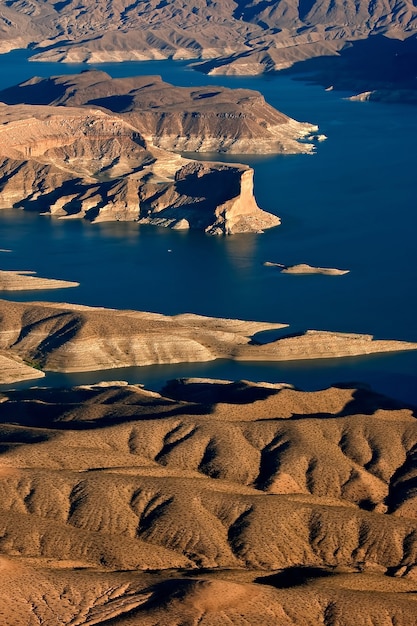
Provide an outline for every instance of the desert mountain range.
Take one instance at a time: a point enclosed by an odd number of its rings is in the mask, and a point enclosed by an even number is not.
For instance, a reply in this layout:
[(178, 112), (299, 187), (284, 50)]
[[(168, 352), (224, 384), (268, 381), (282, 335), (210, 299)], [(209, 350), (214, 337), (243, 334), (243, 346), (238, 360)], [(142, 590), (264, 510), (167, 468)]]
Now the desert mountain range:
[(345, 0), (283, 0), (276, 2), (269, 0), (192, 0), (180, 3), (176, 0), (151, 1), (109, 0), (81, 3), (77, 0), (58, 2), (42, 0), (9, 0), (2, 5), (0, 16), (0, 53), (19, 48), (30, 48), (32, 59), (43, 61), (82, 62), (95, 63), (132, 60), (187, 59), (198, 69), (210, 74), (251, 75), (278, 71), (290, 68), (315, 78), (322, 85), (350, 91), (364, 99), (417, 102), (416, 60), (417, 56), (417, 10), (412, 0), (376, 0), (372, 2)]
[(333, 387), (323, 391), (306, 393), (278, 385), (199, 380), (172, 381), (160, 394), (117, 382), (64, 390), (34, 389), (1, 393), (0, 410), (2, 438), (1, 475), (1, 562), (0, 611), (5, 625), (26, 626), (33, 623), (124, 626), (161, 625), (279, 624), (285, 626), (325, 625), (414, 624), (417, 606), (415, 454), (417, 433), (414, 411), (363, 389)]
[(1, 51), (31, 46), (38, 59), (71, 62), (87, 61), (92, 62), (172, 58), (201, 59), (216, 59), (214, 70), (229, 73), (255, 73), (282, 68), (307, 58), (337, 53), (347, 42), (381, 34), (402, 40), (416, 33), (417, 26), (415, 5), (411, 0), (378, 0), (374, 2), (339, 0), (335, 2), (290, 0), (276, 2), (261, 0), (224, 0), (220, 1), (192, 0), (182, 3), (172, 0), (161, 1), (99, 0), (82, 4), (77, 0), (66, 0), (62, 2), (46, 2), (39, 0), (10, 0), (1, 8)]

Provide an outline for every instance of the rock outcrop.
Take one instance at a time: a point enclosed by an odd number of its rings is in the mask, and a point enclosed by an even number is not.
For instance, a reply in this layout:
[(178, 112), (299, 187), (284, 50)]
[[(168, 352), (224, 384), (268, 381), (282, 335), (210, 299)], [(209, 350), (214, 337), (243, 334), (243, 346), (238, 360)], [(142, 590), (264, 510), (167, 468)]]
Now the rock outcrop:
[(30, 362), (26, 362), (18, 356), (8, 351), (4, 352), (0, 350), (0, 368), (1, 372), (0, 379), (0, 384), (6, 384), (35, 379), (44, 377), (45, 374), (37, 368), (32, 366), (35, 365)]
[(373, 339), (370, 335), (316, 331), (308, 331), (303, 334), (283, 337), (267, 343), (259, 343), (255, 335), (262, 331), (284, 328), (285, 324), (224, 319), (185, 314), (171, 317), (160, 314), (51, 303), (20, 303), (2, 300), (0, 304), (0, 349), (34, 364), (43, 370), (64, 372), (91, 371), (131, 366), (188, 362), (206, 362), (217, 359), (231, 359), (243, 361), (282, 361), (346, 357), (376, 353), (417, 349), (417, 343)]
[(228, 165), (191, 162), (183, 167), (176, 173), (174, 184), (152, 185), (146, 184), (139, 188), (140, 211), (139, 216), (139, 223), (183, 229), (193, 228), (203, 230), (209, 234), (231, 234), (249, 232), (261, 232), (280, 223), (280, 218), (258, 209), (253, 193), (253, 170), (249, 168), (241, 169), (240, 177), (236, 175), (236, 168)]
[(317, 274), (333, 276), (338, 276), (347, 274), (350, 270), (345, 270), (334, 268), (321, 267), (313, 266), (304, 263), (300, 264), (290, 265), (286, 265), (278, 263), (270, 262), (265, 262), (263, 266), (270, 267), (275, 267), (279, 269), (281, 273), (288, 274), (298, 274), (302, 275), (307, 274)]
[(61, 624), (136, 624), (169, 626), (199, 623), (214, 626), (221, 623), (301, 626), (336, 622), (349, 626), (391, 623), (415, 624), (417, 531), (415, 494), (417, 427), (414, 410), (364, 389), (334, 387), (313, 393), (244, 382), (183, 381), (169, 384), (161, 395), (119, 382), (57, 390), (42, 388), (0, 393), (1, 451), (0, 511), (2, 528), (0, 602), (4, 622), (19, 626), (29, 625), (36, 606), (36, 619), (57, 626)]
[[(210, 233), (232, 233), (261, 230), (279, 224), (279, 218), (258, 208), (253, 196), (252, 170), (245, 165), (195, 164), (179, 156), (148, 145), (137, 129), (117, 116), (97, 109), (38, 105), (10, 105), (0, 104), (0, 206), (30, 209), (64, 218), (83, 218), (93, 221), (116, 220), (138, 221), (185, 228), (202, 228)], [(215, 190), (208, 182), (216, 182)]]

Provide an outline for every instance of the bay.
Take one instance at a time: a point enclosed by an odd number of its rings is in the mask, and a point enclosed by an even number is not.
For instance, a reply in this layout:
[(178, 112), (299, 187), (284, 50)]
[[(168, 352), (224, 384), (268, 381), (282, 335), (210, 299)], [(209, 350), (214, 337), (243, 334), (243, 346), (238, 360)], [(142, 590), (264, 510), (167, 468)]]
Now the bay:
[[(161, 74), (164, 80), (179, 85), (220, 85), (261, 90), (268, 102), (294, 118), (318, 124), (328, 139), (318, 145), (316, 155), (270, 156), (227, 155), (223, 160), (245, 162), (255, 169), (255, 193), (259, 206), (282, 217), (282, 225), (265, 233), (217, 238), (194, 232), (179, 232), (127, 223), (90, 224), (79, 221), (63, 221), (13, 210), (0, 210), (0, 247), (13, 252), (0, 254), (1, 269), (32, 269), (42, 276), (80, 281), (77, 289), (14, 294), (9, 299), (67, 301), (97, 306), (155, 311), (170, 314), (186, 312), (289, 323), (292, 333), (309, 328), (369, 333), (377, 337), (417, 341), (416, 308), (417, 303), (415, 165), (414, 147), (417, 139), (417, 109), (407, 105), (352, 102), (344, 98), (349, 94), (332, 91), (287, 76), (249, 77), (211, 77), (195, 72), (182, 62), (160, 61), (143, 63), (101, 64), (95, 67), (118, 77), (136, 74)], [(158, 388), (165, 379), (180, 376), (204, 376), (289, 382), (310, 390), (340, 381), (358, 381), (417, 405), (417, 353), (402, 354), (289, 364), (243, 364), (224, 362), (143, 368), (66, 376), (51, 373), (40, 383), (53, 385), (120, 378)], [(36, 75), (46, 76), (83, 71), (91, 66), (28, 62), (26, 50), (0, 56), (0, 87), (6, 87)], [(350, 273), (341, 277), (283, 275), (263, 262), (301, 263), (350, 269)], [(219, 160), (219, 154), (203, 157)]]

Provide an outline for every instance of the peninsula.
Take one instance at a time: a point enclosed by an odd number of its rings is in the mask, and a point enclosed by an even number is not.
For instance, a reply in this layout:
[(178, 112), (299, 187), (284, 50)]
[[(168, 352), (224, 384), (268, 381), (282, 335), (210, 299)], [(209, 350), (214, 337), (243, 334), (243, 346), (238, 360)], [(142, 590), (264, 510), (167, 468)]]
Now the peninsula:
[(262, 331), (285, 328), (286, 324), (215, 318), (189, 314), (173, 316), (135, 311), (126, 311), (56, 303), (23, 303), (0, 300), (0, 348), (5, 356), (16, 357), (45, 371), (69, 372), (102, 370), (122, 367), (158, 364), (206, 362), (218, 359), (229, 359), (241, 361), (286, 361), (346, 357), (393, 351), (417, 350), (417, 343), (388, 340), (376, 340), (370, 335), (309, 330), (301, 334), (284, 336), (268, 343), (257, 342), (256, 334)]
[(0, 291), (24, 291), (56, 289), (66, 288), (79, 286), (79, 282), (68, 281), (55, 279), (45, 278), (34, 276), (35, 272), (31, 271), (8, 271), (0, 270)]
[(84, 218), (90, 221), (123, 220), (181, 229), (196, 228), (211, 234), (230, 234), (261, 231), (281, 223), (277, 216), (260, 210), (253, 195), (253, 170), (245, 165), (191, 161), (177, 154), (178, 150), (233, 152), (311, 153), (314, 149), (313, 140), (318, 127), (292, 120), (268, 105), (259, 93), (247, 90), (174, 88), (157, 77), (138, 77), (113, 80), (105, 72), (90, 71), (78, 75), (41, 79), (36, 78), (0, 93), (0, 206), (35, 210), (62, 218)]

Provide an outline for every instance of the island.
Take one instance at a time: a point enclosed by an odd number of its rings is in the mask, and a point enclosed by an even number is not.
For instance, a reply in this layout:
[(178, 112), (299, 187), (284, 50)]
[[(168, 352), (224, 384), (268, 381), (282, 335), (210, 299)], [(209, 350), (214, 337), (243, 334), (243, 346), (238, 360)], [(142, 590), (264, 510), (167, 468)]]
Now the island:
[(301, 275), (306, 274), (318, 274), (332, 276), (338, 276), (347, 274), (350, 270), (345, 270), (334, 268), (321, 267), (313, 266), (304, 263), (300, 264), (290, 265), (285, 265), (280, 263), (270, 262), (266, 261), (263, 265), (267, 267), (277, 267), (281, 273), (288, 274), (297, 274)]

